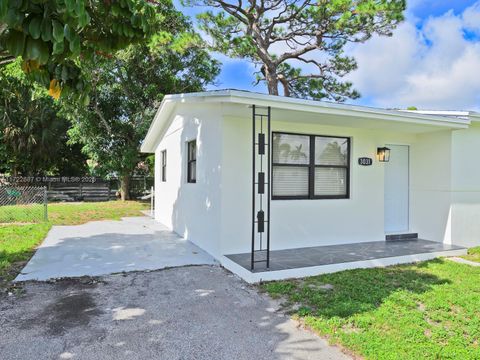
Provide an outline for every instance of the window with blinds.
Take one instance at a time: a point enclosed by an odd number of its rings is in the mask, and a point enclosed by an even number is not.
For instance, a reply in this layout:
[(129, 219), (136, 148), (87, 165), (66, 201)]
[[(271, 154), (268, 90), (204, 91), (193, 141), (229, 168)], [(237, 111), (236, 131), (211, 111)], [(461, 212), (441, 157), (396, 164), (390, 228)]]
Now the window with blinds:
[(280, 133), (276, 132), (272, 134), (272, 199), (306, 199), (349, 198), (349, 191), (350, 139), (345, 137), (337, 137)]
[(190, 183), (196, 183), (196, 159), (197, 153), (196, 140), (192, 140), (192, 141), (187, 142), (187, 182)]
[(167, 150), (163, 150), (162, 152), (161, 150), (161, 178), (162, 182), (166, 182), (168, 180), (166, 179), (167, 173)]

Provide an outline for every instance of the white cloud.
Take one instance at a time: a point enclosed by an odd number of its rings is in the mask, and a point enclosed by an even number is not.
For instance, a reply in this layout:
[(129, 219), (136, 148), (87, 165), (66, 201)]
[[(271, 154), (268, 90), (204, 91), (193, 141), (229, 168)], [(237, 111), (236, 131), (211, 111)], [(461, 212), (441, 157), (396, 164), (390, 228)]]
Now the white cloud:
[(417, 28), (412, 17), (395, 30), (393, 37), (374, 37), (366, 43), (353, 46), (348, 52), (358, 60), (359, 69), (347, 77), (362, 94), (364, 100), (358, 101), (381, 107), (399, 107), (416, 106), (420, 108), (443, 109), (480, 109), (480, 40), (468, 40), (465, 35), (465, 31), (480, 34), (480, 2), (479, 1), (457, 16), (451, 10), (442, 16), (426, 18), (421, 27)]
[(465, 24), (465, 26), (469, 29), (476, 32), (476, 33), (480, 33), (480, 2), (478, 2), (464, 11), (463, 16), (463, 17)]

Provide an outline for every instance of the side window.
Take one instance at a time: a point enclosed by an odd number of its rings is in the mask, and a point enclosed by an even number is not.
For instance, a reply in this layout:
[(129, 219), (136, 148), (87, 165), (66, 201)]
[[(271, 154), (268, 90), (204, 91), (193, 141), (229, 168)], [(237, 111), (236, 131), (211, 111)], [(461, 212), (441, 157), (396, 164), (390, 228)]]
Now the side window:
[(196, 144), (196, 140), (192, 140), (194, 141), (189, 141), (187, 144), (187, 182), (190, 183), (196, 183), (196, 155), (197, 149)]
[(162, 152), (161, 150), (161, 178), (162, 182), (166, 182), (167, 170), (167, 150), (163, 150)]

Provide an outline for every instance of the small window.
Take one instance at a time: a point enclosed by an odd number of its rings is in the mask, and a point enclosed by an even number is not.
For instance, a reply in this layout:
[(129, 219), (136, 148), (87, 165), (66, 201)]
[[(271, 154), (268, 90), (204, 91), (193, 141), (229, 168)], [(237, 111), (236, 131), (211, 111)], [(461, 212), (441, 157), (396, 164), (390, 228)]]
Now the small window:
[(349, 165), (350, 139), (345, 137), (336, 137), (278, 133), (272, 133), (272, 199), (308, 199), (349, 198)]
[(187, 182), (190, 183), (196, 183), (196, 142), (195, 140), (187, 142), (187, 147), (188, 158), (187, 165)]
[(167, 170), (167, 150), (163, 150), (162, 152), (161, 150), (161, 178), (162, 182), (166, 182)]

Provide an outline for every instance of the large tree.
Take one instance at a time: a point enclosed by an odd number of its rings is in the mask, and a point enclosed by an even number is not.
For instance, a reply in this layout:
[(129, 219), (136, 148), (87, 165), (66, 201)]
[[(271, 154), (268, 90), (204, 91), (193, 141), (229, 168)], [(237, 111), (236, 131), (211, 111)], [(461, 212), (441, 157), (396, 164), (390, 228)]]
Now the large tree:
[[(74, 127), (70, 133), (73, 140), (84, 145), (84, 150), (95, 162), (97, 166), (96, 172), (103, 175), (113, 174), (121, 178), (121, 199), (128, 199), (129, 180), (140, 161), (144, 160), (144, 156), (139, 153), (139, 148), (157, 109), (165, 94), (199, 91), (214, 80), (219, 71), (218, 63), (210, 58), (207, 52), (198, 47), (188, 46), (180, 51), (176, 51), (180, 43), (190, 43), (191, 35), (180, 34), (175, 42), (170, 36), (159, 36), (155, 41), (159, 47), (149, 47), (145, 44), (132, 46), (118, 53), (111, 59), (90, 63), (87, 70), (91, 75), (92, 89), (90, 93), (91, 103), (86, 107), (79, 106), (74, 102), (67, 104), (65, 111), (71, 117)], [(179, 18), (179, 22), (185, 21)]]
[(345, 54), (344, 50), (347, 43), (364, 42), (374, 34), (389, 35), (399, 22), (403, 20), (403, 12), (406, 6), (406, 0), (228, 0), (183, 0), (184, 5), (195, 5), (215, 7), (216, 11), (207, 11), (198, 16), (201, 28), (213, 39), (212, 48), (231, 57), (248, 59), (259, 66), (258, 81), (264, 81), (270, 94), (278, 95), (280, 84), (286, 96), (290, 96), (341, 101), (347, 98), (356, 98), (360, 95), (352, 88), (352, 84), (341, 79), (357, 67), (355, 60)]
[(0, 111), (2, 115), (0, 119), (0, 173), (8, 173), (12, 175), (23, 175), (27, 176), (44, 175), (84, 175), (87, 170), (86, 157), (81, 152), (81, 146), (69, 144), (67, 132), (70, 127), (69, 121), (65, 118), (58, 115), (60, 108), (48, 94), (46, 90), (29, 81), (21, 70), (18, 61), (0, 69)]
[(61, 92), (73, 92), (82, 95), (87, 84), (83, 79), (79, 64), (95, 55), (111, 56), (113, 52), (135, 42), (143, 41), (154, 31), (159, 31), (155, 26), (157, 13), (162, 13), (164, 8), (170, 6), (171, 0), (0, 0), (0, 65), (12, 62), (17, 56), (23, 59), (23, 70), (49, 89), (52, 96), (59, 97)]

